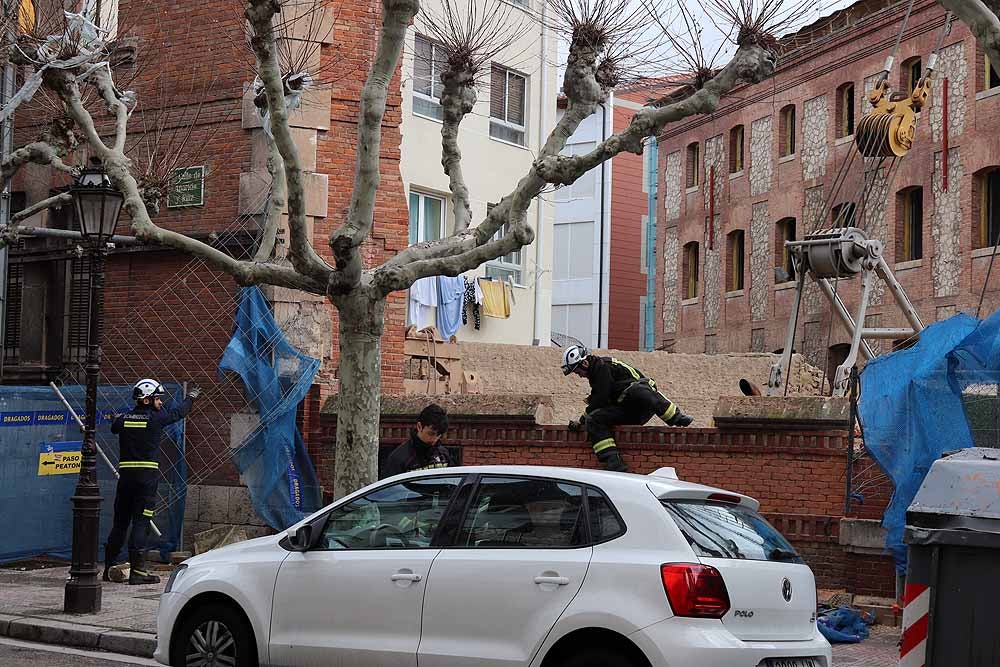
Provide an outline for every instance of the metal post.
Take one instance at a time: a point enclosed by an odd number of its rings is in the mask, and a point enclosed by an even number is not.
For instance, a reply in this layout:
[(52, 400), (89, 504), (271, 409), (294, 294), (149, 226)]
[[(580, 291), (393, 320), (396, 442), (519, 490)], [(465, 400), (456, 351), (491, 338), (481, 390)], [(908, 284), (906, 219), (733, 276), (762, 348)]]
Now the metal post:
[(851, 348), (846, 360), (837, 369), (833, 386), (833, 396), (846, 396), (848, 376), (851, 368), (855, 366), (859, 350), (864, 342), (862, 338), (862, 329), (865, 319), (875, 275), (874, 271), (866, 269), (862, 274), (862, 288), (856, 323), (852, 338)]
[[(834, 311), (839, 317), (848, 333), (853, 337), (857, 325), (840, 297), (830, 285), (828, 279), (822, 278), (816, 281), (824, 294), (832, 304)], [(862, 340), (861, 352), (869, 360), (874, 359), (876, 355), (867, 341)]]
[(64, 608), (65, 613), (98, 613), (101, 609), (102, 590), (98, 574), (98, 552), (101, 496), (96, 474), (96, 444), (97, 398), (101, 356), (100, 341), (102, 324), (103, 270), (105, 248), (90, 245), (90, 309), (88, 350), (86, 368), (86, 415), (81, 467), (77, 486), (73, 498), (73, 539), (70, 578), (65, 587)]
[(925, 328), (917, 312), (902, 287), (898, 282), (883, 256), (880, 255), (875, 270), (887, 285), (894, 298), (914, 331), (918, 334)]
[(849, 394), (850, 398), (850, 411), (848, 437), (848, 447), (846, 469), (846, 481), (845, 504), (844, 515), (848, 516), (851, 510), (851, 504), (853, 489), (853, 474), (855, 439), (855, 428), (857, 420), (857, 407), (858, 393), (857, 391), (859, 379), (857, 368), (855, 365), (851, 370)]
[(780, 360), (771, 367), (768, 385), (768, 396), (777, 396), (785, 381), (785, 375), (790, 372), (797, 321), (802, 301), (806, 277), (803, 263), (799, 262), (797, 267), (799, 279), (796, 289), (795, 301), (793, 305), (787, 331), (785, 346)]

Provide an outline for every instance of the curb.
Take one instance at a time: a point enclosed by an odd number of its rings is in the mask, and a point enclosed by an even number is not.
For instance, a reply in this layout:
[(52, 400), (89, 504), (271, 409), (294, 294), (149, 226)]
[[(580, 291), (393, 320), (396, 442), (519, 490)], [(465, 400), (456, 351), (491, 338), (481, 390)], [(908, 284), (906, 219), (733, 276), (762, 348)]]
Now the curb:
[(53, 644), (101, 650), (143, 658), (153, 658), (156, 645), (156, 635), (152, 633), (119, 630), (112, 628), (33, 617), (0, 614), (0, 636), (47, 644)]

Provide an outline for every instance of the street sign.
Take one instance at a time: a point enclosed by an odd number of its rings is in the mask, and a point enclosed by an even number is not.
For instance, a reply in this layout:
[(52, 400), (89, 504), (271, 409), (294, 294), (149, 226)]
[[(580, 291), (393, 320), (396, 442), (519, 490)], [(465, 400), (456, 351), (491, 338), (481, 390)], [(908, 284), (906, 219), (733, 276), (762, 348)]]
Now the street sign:
[(171, 178), (167, 204), (169, 208), (195, 207), (204, 205), (204, 189), (205, 167), (201, 166), (175, 169)]
[(38, 476), (42, 476), (66, 474), (78, 474), (81, 468), (82, 456), (81, 449), (82, 441), (41, 443), (39, 454)]

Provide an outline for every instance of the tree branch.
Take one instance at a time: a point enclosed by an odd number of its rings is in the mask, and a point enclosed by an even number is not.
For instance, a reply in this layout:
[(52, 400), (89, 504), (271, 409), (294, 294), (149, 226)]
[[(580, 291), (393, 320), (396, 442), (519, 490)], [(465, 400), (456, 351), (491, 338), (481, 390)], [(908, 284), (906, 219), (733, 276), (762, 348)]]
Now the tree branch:
[(380, 168), (382, 125), (386, 107), (388, 87), (395, 73), (403, 47), (407, 28), (419, 9), (419, 0), (382, 0), (383, 22), (374, 63), (361, 95), (358, 129), (357, 156), (353, 190), (346, 223), (331, 236), (330, 243), (334, 255), (337, 271), (331, 282), (331, 293), (345, 293), (359, 286), (363, 269), (359, 249), (371, 230), (374, 220), (375, 201), (380, 181)]
[(72, 196), (68, 193), (61, 193), (38, 202), (12, 215), (10, 219), (10, 226), (16, 225), (22, 221), (29, 218), (42, 211), (51, 208), (58, 208), (72, 204)]
[(980, 0), (938, 0), (939, 4), (951, 11), (963, 22), (968, 26), (980, 45), (990, 58), (991, 63), (1000, 63), (1000, 17), (988, 6)]
[(255, 256), (255, 261), (265, 262), (270, 259), (274, 251), (277, 232), (280, 226), (287, 202), (287, 181), (283, 161), (274, 141), (269, 138), (267, 142), (268, 152), (267, 168), (271, 176), (271, 183), (267, 209), (265, 213), (265, 221), (260, 245)]
[(0, 177), (3, 186), (10, 181), (25, 164), (32, 163), (51, 166), (58, 170), (74, 176), (78, 174), (77, 168), (64, 164), (60, 151), (45, 141), (36, 141), (15, 150), (0, 164)]
[(449, 187), (453, 197), (455, 228), (456, 233), (468, 229), (472, 216), (469, 191), (463, 175), (461, 163), (462, 155), (459, 147), (458, 140), (460, 126), (466, 115), (472, 112), (477, 99), (475, 87), (475, 73), (469, 71), (453, 72), (449, 67), (443, 75), (444, 85), (440, 101), (443, 110), (442, 139), (442, 164), (445, 174), (449, 176)]
[(683, 100), (658, 108), (644, 108), (634, 116), (628, 128), (608, 138), (588, 154), (574, 157), (553, 155), (541, 157), (535, 162), (536, 171), (548, 183), (567, 185), (571, 184), (588, 171), (622, 152), (642, 154), (644, 138), (658, 135), (666, 124), (694, 115), (710, 113), (716, 109), (722, 97), (741, 81), (757, 83), (772, 75), (776, 64), (774, 53), (756, 44), (744, 44), (738, 50), (733, 60), (699, 90)]
[(126, 143), (128, 128), (129, 112), (127, 107), (120, 98), (111, 77), (111, 71), (107, 68), (100, 68), (93, 73), (94, 83), (106, 105), (109, 111), (114, 114), (116, 119), (115, 128), (115, 140), (113, 146), (113, 150), (123, 153)]

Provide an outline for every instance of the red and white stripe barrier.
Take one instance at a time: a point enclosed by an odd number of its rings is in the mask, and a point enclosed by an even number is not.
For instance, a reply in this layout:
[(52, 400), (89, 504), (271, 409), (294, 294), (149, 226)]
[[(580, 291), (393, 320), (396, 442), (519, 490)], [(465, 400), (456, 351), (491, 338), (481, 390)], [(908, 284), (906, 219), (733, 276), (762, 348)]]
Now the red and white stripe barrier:
[(930, 587), (925, 585), (908, 583), (905, 587), (903, 599), (903, 629), (901, 642), (899, 667), (925, 667), (926, 653), (930, 604)]

